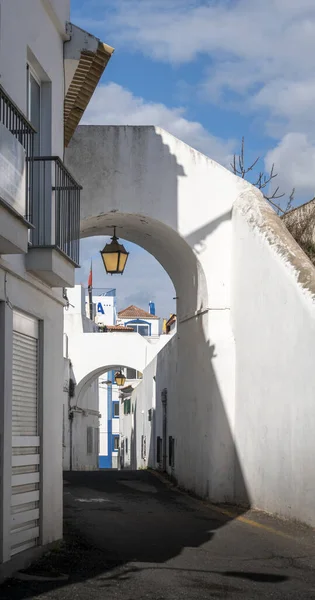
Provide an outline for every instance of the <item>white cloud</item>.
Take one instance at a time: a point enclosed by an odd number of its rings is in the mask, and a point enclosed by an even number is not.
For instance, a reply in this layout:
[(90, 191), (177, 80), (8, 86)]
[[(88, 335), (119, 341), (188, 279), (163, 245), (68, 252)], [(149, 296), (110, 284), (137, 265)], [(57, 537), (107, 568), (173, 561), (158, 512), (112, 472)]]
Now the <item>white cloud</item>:
[[(156, 60), (179, 64), (193, 61), (200, 55), (209, 55), (209, 70), (202, 87), (204, 93), (214, 101), (222, 100), (222, 93), (231, 91), (239, 94), (241, 99), (253, 100), (245, 104), (253, 110), (264, 108), (290, 119), (297, 111), (296, 102), (282, 101), (286, 88), (296, 87), (297, 101), (308, 94), (310, 84), (310, 74), (315, 71), (315, 0), (265, 0), (261, 2), (250, 0), (109, 0), (105, 3), (100, 0), (95, 0), (94, 4), (97, 8), (99, 19), (91, 24), (97, 31), (119, 48), (125, 48), (142, 52)], [(280, 80), (283, 93), (271, 93)]]
[[(230, 108), (237, 108), (248, 115), (264, 115), (266, 132), (279, 141), (265, 156), (266, 171), (274, 163), (279, 174), (276, 185), (288, 194), (294, 186), (299, 200), (313, 198), (315, 183), (315, 87), (313, 75), (315, 71), (315, 0), (105, 0), (86, 0), (81, 13), (74, 14), (74, 21), (95, 33), (118, 50), (139, 51), (155, 60), (179, 65), (195, 61), (199, 56), (208, 57), (209, 61), (199, 86), (200, 98)], [(115, 83), (98, 86), (82, 122), (90, 124), (159, 125), (174, 135), (223, 164), (228, 165), (235, 146), (233, 141), (225, 141), (213, 136), (200, 123), (188, 120), (184, 107), (170, 108), (160, 103), (148, 102)], [(99, 286), (116, 286), (120, 307), (137, 300), (146, 309), (149, 294), (156, 302), (157, 314), (167, 316), (174, 308), (172, 284), (163, 269), (150, 255), (133, 247), (123, 279), (106, 277), (100, 259), (95, 260), (94, 271), (95, 284)], [(77, 281), (87, 282), (90, 256), (101, 247), (103, 240), (82, 240), (82, 268), (77, 274)], [(97, 20), (84, 16), (97, 13)]]
[[(315, 151), (315, 121), (314, 117), (315, 89), (313, 74), (315, 70), (315, 0), (266, 0), (262, 2), (251, 0), (109, 0), (91, 0), (86, 5), (86, 10), (93, 1), (94, 15), (97, 8), (98, 20), (89, 24), (97, 33), (119, 49), (142, 52), (153, 59), (179, 65), (195, 61), (199, 56), (208, 57), (208, 64), (199, 83), (199, 98), (239, 111), (248, 116), (257, 114), (260, 123), (264, 120), (266, 133), (277, 140), (281, 140), (271, 152), (286, 188), (290, 187), (294, 174), (298, 178), (292, 183), (298, 188), (309, 189), (307, 182), (310, 177), (308, 170)], [(147, 104), (140, 100), (125, 95), (126, 107), (126, 118), (118, 122), (140, 122), (161, 125), (189, 143), (226, 164), (223, 157), (226, 153), (225, 145), (208, 134), (201, 124), (188, 122), (182, 109), (171, 110), (160, 104)], [(300, 152), (300, 147), (292, 142), (298, 134), (306, 135), (308, 151)], [(114, 88), (105, 90), (107, 99), (110, 91), (122, 100), (123, 91)], [(292, 170), (290, 164), (300, 165), (303, 158), (306, 167)], [(288, 147), (288, 140), (291, 140), (290, 152), (283, 149)], [(228, 153), (235, 148), (230, 144), (227, 149)], [(276, 160), (281, 158), (281, 166)], [(114, 109), (112, 116), (117, 116)]]
[(249, 0), (222, 0), (218, 1), (196, 0), (170, 0), (166, 1), (156, 0), (108, 0), (96, 2), (94, 6), (98, 8), (98, 20), (94, 22), (94, 26), (102, 27), (108, 36), (120, 41), (120, 45), (138, 49), (160, 60), (182, 63), (192, 60), (200, 53), (214, 54), (219, 53), (246, 59), (264, 56), (270, 58), (274, 58), (273, 49), (278, 48), (276, 60), (280, 59), (286, 63), (293, 61), (297, 66), (296, 50), (288, 41), (294, 42), (297, 36), (305, 48), (309, 43), (314, 49), (313, 30), (308, 20), (314, 17), (315, 11), (313, 0), (285, 0), (266, 0), (262, 3)]
[(300, 198), (307, 200), (313, 198), (315, 194), (315, 147), (314, 140), (310, 140), (305, 134), (299, 133), (290, 133), (285, 135), (279, 144), (272, 150), (268, 152), (265, 159), (265, 164), (268, 171), (274, 162), (276, 166), (276, 170), (279, 174), (277, 179), (277, 183), (280, 187), (280, 189), (290, 193), (291, 190), (294, 186), (298, 191)]
[(315, 132), (314, 108), (315, 102), (315, 83), (314, 79), (290, 82), (280, 78), (265, 85), (256, 95), (253, 99), (252, 106), (254, 109), (267, 108), (270, 116), (266, 123), (266, 128), (269, 134), (273, 137), (280, 137), (289, 131), (302, 131), (307, 132), (311, 131)]
[(108, 83), (97, 88), (81, 123), (87, 124), (136, 125), (153, 125), (160, 126), (175, 136), (224, 165), (229, 165), (235, 144), (234, 140), (224, 141), (212, 135), (198, 122), (191, 121), (185, 118), (185, 108), (170, 108), (160, 103), (147, 102), (140, 97), (136, 97), (128, 90), (114, 83)]

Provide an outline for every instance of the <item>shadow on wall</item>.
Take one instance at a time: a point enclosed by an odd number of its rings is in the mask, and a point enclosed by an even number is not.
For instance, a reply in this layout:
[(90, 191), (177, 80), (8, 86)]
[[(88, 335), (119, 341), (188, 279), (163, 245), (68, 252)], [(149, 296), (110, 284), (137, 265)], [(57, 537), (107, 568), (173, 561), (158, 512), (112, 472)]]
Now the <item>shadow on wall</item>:
[[(77, 131), (67, 151), (66, 161), (71, 171), (83, 186), (81, 210), (81, 237), (111, 234), (115, 224), (119, 237), (138, 244), (154, 256), (166, 270), (173, 282), (177, 298), (178, 331), (170, 354), (166, 347), (156, 358), (156, 406), (155, 419), (156, 431), (147, 449), (148, 456), (156, 456), (156, 439), (163, 434), (158, 428), (162, 389), (167, 388), (167, 448), (169, 435), (175, 440), (175, 458), (174, 473), (180, 485), (215, 502), (238, 502), (248, 506), (249, 500), (231, 429), (234, 423), (234, 372), (233, 341), (226, 341), (231, 334), (228, 309), (209, 310), (208, 283), (211, 299), (213, 294), (213, 275), (217, 276), (217, 286), (224, 286), (214, 269), (227, 268), (221, 255), (222, 249), (230, 240), (231, 232), (222, 234), (221, 225), (231, 219), (231, 203), (238, 192), (232, 175), (217, 165), (212, 169), (198, 153), (153, 127), (129, 127), (81, 126)], [(141, 449), (141, 429), (138, 425), (141, 415), (136, 407), (130, 452), (133, 459), (133, 466), (138, 466)], [(210, 260), (206, 274), (201, 265), (210, 240), (214, 234), (217, 245), (216, 266)], [(190, 221), (197, 226), (185, 239), (179, 234), (179, 220), (191, 205)], [(202, 208), (206, 224), (202, 224), (194, 217)], [(222, 204), (217, 190), (222, 183)], [(199, 160), (202, 168), (194, 171)], [(228, 200), (224, 199), (226, 182)], [(207, 188), (214, 190), (216, 195), (212, 196)], [(225, 391), (230, 379), (231, 390)], [(217, 182), (212, 189), (212, 178)]]
[[(237, 499), (247, 505), (249, 501), (231, 430), (213, 360), (221, 355), (225, 361), (225, 350), (217, 335), (221, 315), (209, 313), (207, 281), (211, 281), (211, 273), (204, 273), (195, 251), (230, 217), (229, 211), (222, 210), (222, 217), (206, 218), (208, 224), (198, 228), (185, 240), (178, 234), (179, 196), (178, 178), (186, 178), (185, 169), (154, 128), (146, 128), (145, 136), (139, 127), (79, 127), (67, 151), (66, 164), (83, 186), (81, 224), (81, 237), (110, 235), (115, 224), (118, 236), (143, 247), (157, 259), (171, 277), (176, 290), (177, 301), (178, 331), (173, 343), (160, 352), (156, 359), (156, 407), (152, 422), (153, 432), (147, 452), (158, 467), (155, 447), (157, 436), (162, 437), (161, 424), (161, 391), (167, 388), (166, 452), (170, 435), (175, 439), (175, 462), (173, 472), (181, 486), (213, 501), (235, 501), (236, 477), (237, 488), (242, 490)], [(154, 547), (152, 539), (161, 540), (161, 523), (155, 514), (151, 515), (144, 537), (129, 534), (128, 527), (132, 527), (132, 520), (124, 521), (123, 513), (117, 513), (111, 522), (117, 539), (117, 524), (127, 524), (119, 529), (128, 536), (127, 555), (111, 562), (112, 548), (108, 548), (108, 569), (125, 563), (132, 550), (132, 558), (163, 563), (182, 552), (183, 547), (197, 547), (213, 537), (212, 531), (226, 524), (227, 518), (188, 524), (190, 511), (181, 508), (179, 500), (174, 500), (174, 522), (182, 509), (185, 519), (169, 538), (169, 543)], [(93, 573), (104, 572), (104, 551), (98, 558), (88, 549), (78, 578), (90, 578)], [(142, 413), (136, 405), (130, 450), (134, 466), (138, 466), (141, 449), (141, 428), (137, 426)], [(74, 484), (77, 476), (87, 490), (97, 490), (102, 483), (102, 473), (71, 473), (71, 480)], [(35, 597), (41, 591), (25, 590), (14, 596), (10, 589), (10, 598)], [(84, 524), (72, 507), (74, 521), (84, 537)], [(198, 198), (192, 184), (184, 201), (191, 203)], [(133, 492), (125, 486), (123, 494), (131, 501)], [(207, 210), (212, 201), (203, 197), (204, 206)], [(191, 218), (198, 207), (191, 205)], [(235, 374), (227, 368), (226, 378)], [(128, 477), (128, 473), (121, 472), (118, 477)], [(149, 473), (140, 473), (140, 477), (148, 477)], [(49, 589), (60, 584), (47, 584)], [(119, 475), (108, 472), (106, 477)], [(166, 492), (160, 489), (161, 499)], [(200, 195), (204, 194), (203, 189), (199, 186)], [(195, 317), (197, 311), (206, 311)], [(79, 562), (75, 556), (75, 569)], [(172, 493), (167, 489), (168, 500)], [(211, 334), (212, 326), (217, 334)]]
[[(247, 508), (250, 504), (237, 452), (212, 363), (216, 355), (216, 347), (206, 340), (201, 344), (203, 327), (200, 318), (192, 319), (186, 332), (181, 328), (161, 351), (144, 372), (142, 381), (134, 392), (132, 398), (134, 414), (133, 425), (130, 434), (130, 468), (134, 470), (147, 467), (167, 472), (184, 488), (217, 503), (235, 503)], [(166, 392), (167, 397), (166, 408), (166, 423), (163, 428), (163, 396)], [(194, 348), (193, 355), (189, 349), (189, 342), (197, 337), (199, 345)], [(147, 444), (145, 461), (142, 454), (143, 434)], [(146, 423), (145, 432), (141, 428), (143, 412)], [(155, 390), (155, 406), (147, 399), (152, 398)], [(146, 387), (146, 375), (152, 387)], [(153, 382), (156, 377), (156, 388)]]
[[(181, 485), (213, 501), (240, 502), (248, 507), (249, 501), (231, 430), (230, 422), (234, 417), (232, 405), (228, 417), (213, 361), (217, 358), (226, 363), (226, 378), (234, 379), (233, 360), (230, 356), (225, 357), (225, 348), (212, 339), (211, 330), (220, 328), (222, 318), (219, 310), (209, 315), (207, 283), (211, 278), (211, 273), (205, 275), (198, 259), (209, 239), (223, 223), (231, 219), (231, 210), (214, 211), (214, 218), (192, 232), (184, 240), (178, 233), (178, 180), (187, 177), (184, 165), (179, 163), (159, 134), (150, 127), (150, 135), (143, 135), (143, 128), (82, 126), (71, 143), (67, 162), (83, 186), (81, 231), (83, 236), (110, 234), (115, 224), (119, 236), (140, 245), (153, 255), (167, 271), (174, 284), (177, 298), (178, 332), (176, 336), (176, 361), (169, 357), (171, 368), (165, 365), (163, 349), (158, 356), (156, 367), (156, 421), (160, 408), (162, 388), (168, 389), (168, 406), (167, 435), (175, 439), (176, 457), (174, 472)], [(130, 447), (131, 466), (136, 466), (141, 449), (141, 429), (136, 425), (142, 415), (137, 412), (133, 417), (134, 424), (129, 441)], [(152, 457), (156, 453), (156, 448), (150, 448), (163, 433), (157, 431), (146, 452)], [(112, 149), (104, 162), (103, 147)], [(147, 167), (147, 163), (155, 157), (154, 170)], [(233, 403), (234, 388), (228, 400)], [(200, 316), (195, 317), (195, 312), (203, 312)], [(239, 494), (235, 498), (235, 488)]]

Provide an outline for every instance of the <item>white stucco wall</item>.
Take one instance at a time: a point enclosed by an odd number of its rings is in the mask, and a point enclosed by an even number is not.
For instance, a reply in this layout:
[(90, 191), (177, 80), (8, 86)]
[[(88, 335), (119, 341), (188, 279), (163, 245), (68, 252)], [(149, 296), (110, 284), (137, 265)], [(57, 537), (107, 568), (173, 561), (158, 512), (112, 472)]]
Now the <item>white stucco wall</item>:
[[(130, 450), (125, 466), (135, 469), (150, 467), (154, 469), (158, 468), (156, 452), (156, 444), (157, 436), (163, 438), (163, 427), (162, 420), (163, 416), (161, 399), (163, 390), (167, 389), (167, 471), (177, 477), (181, 483), (185, 485), (185, 480), (180, 479), (180, 470), (182, 449), (185, 442), (182, 435), (182, 420), (185, 416), (185, 407), (182, 403), (182, 391), (177, 385), (177, 380), (174, 376), (178, 363), (178, 340), (175, 335), (170, 341), (151, 362), (144, 371), (142, 381), (138, 384), (131, 397), (132, 411), (130, 415), (124, 415), (123, 406), (121, 412), (120, 425), (121, 435), (129, 440)], [(175, 469), (168, 466), (168, 439), (170, 435), (175, 439)], [(146, 457), (142, 458), (141, 447), (142, 436), (146, 437)], [(192, 485), (198, 485), (198, 479), (201, 473), (194, 473)], [(202, 443), (203, 431), (200, 427), (200, 443)], [(149, 420), (148, 410), (152, 410), (152, 419)], [(203, 463), (200, 468), (205, 469)], [(196, 446), (199, 440), (195, 440)]]
[(209, 495), (213, 501), (230, 501), (234, 495), (234, 452), (233, 432), (235, 411), (234, 360), (234, 342), (230, 320), (231, 298), (230, 294), (232, 241), (231, 212), (233, 204), (239, 195), (251, 186), (211, 160), (158, 127), (83, 126), (78, 128), (66, 152), (66, 163), (83, 185), (81, 212), (81, 236), (112, 234), (114, 224), (120, 237), (138, 244), (154, 255), (171, 277), (176, 290), (178, 323), (177, 361), (170, 376), (180, 398), (181, 408), (178, 426), (181, 432), (176, 474), (181, 484), (203, 495)]
[[(4, 302), (8, 298), (15, 308), (40, 320), (42, 324), (43, 341), (42, 348), (42, 384), (43, 394), (41, 399), (43, 420), (41, 429), (42, 447), (42, 540), (44, 545), (62, 537), (62, 426), (63, 370), (63, 344), (62, 321), (63, 307), (62, 303), (57, 302), (53, 295), (43, 291), (7, 271), (5, 275), (6, 260), (0, 257), (0, 305), (6, 313), (6, 321), (10, 343), (12, 343), (12, 311)], [(11, 412), (7, 411), (5, 425), (6, 435), (2, 440), (5, 445), (1, 450), (6, 457), (3, 466), (2, 482), (3, 486), (1, 493), (9, 494), (3, 516), (4, 522), (10, 524), (11, 458)], [(5, 353), (5, 376), (10, 383), (12, 377), (12, 356), (8, 344)], [(11, 395), (3, 396), (0, 392), (0, 410), (3, 410), (3, 401), (8, 408), (11, 404)], [(3, 539), (8, 553), (3, 559), (9, 560), (9, 537)], [(5, 277), (7, 281), (6, 286), (6, 294), (4, 289)]]
[[(136, 333), (85, 333), (69, 334), (68, 339), (69, 356), (71, 357), (74, 372), (77, 383), (76, 392), (74, 403), (81, 407), (82, 403), (81, 397), (88, 385), (107, 371), (121, 367), (130, 367), (142, 372), (145, 367), (163, 346), (167, 343), (169, 336), (161, 336), (161, 338), (155, 340), (156, 344), (151, 344), (143, 337)], [(65, 324), (67, 334), (69, 332), (67, 321), (71, 319), (71, 315), (66, 316)]]
[[(99, 435), (99, 417), (98, 419), (99, 405), (98, 381), (94, 381), (89, 387), (85, 393), (82, 400), (82, 412), (74, 412), (73, 425), (73, 470), (98, 470), (99, 447), (95, 440)], [(94, 440), (92, 452), (90, 455), (87, 451), (87, 431), (88, 427), (94, 428), (93, 438)]]
[[(82, 398), (82, 406), (80, 410), (72, 413), (72, 421), (69, 417), (69, 410), (71, 402), (68, 391), (70, 377), (74, 378), (70, 359), (64, 357), (64, 383), (63, 406), (63, 471), (76, 470), (96, 470), (98, 467), (98, 444), (97, 440), (99, 437), (99, 394), (97, 382), (93, 382), (87, 389)], [(87, 427), (92, 427), (94, 431), (93, 435), (94, 440), (92, 452), (88, 454), (87, 439)]]
[[(10, 352), (12, 341), (12, 313), (11, 306), (34, 317), (39, 320), (43, 337), (41, 358), (42, 364), (41, 380), (42, 384), (41, 404), (42, 420), (40, 433), (42, 445), (41, 470), (41, 543), (45, 545), (62, 537), (62, 419), (63, 397), (63, 303), (61, 290), (53, 290), (25, 271), (25, 256), (21, 255), (0, 256), (0, 304), (5, 313), (7, 340), (5, 363), (5, 377), (9, 383), (12, 379), (12, 356)], [(44, 83), (51, 82), (52, 114), (46, 137), (45, 154), (63, 156), (63, 94), (64, 86), (63, 63), (63, 36), (54, 23), (41, 0), (31, 0), (27, 3), (14, 0), (0, 0), (1, 17), (0, 44), (0, 68), (1, 84), (22, 112), (26, 114), (26, 64), (28, 60)], [(12, 443), (10, 383), (4, 394), (0, 392), (0, 412), (6, 407), (5, 437), (1, 437), (1, 452), (6, 458), (1, 468), (0, 531), (0, 558), (5, 562), (10, 559), (10, 541), (8, 529), (11, 523), (10, 508), (11, 480), (11, 447)], [(69, 1), (65, 0), (62, 8), (60, 1), (58, 12), (63, 15), (69, 10)]]
[[(60, 26), (64, 26), (62, 27), (65, 28), (65, 23), (70, 20), (70, 1), (60, 0), (41, 0), (44, 5), (51, 5), (52, 8), (56, 16), (60, 23)], [(49, 13), (49, 7), (48, 10)]]
[[(67, 152), (67, 164), (84, 186), (81, 214), (82, 237), (111, 234), (114, 224), (120, 237), (138, 244), (154, 255), (168, 272), (176, 289), (178, 330), (171, 342), (157, 356), (148, 368), (149, 380), (145, 379), (135, 394), (139, 394), (137, 416), (133, 417), (137, 436), (142, 426), (136, 420), (150, 399), (152, 379), (156, 376), (156, 403), (160, 402), (161, 391), (165, 387), (168, 392), (168, 423), (176, 442), (175, 475), (180, 484), (215, 502), (239, 501), (247, 504), (252, 500), (256, 506), (310, 522), (314, 520), (310, 499), (315, 488), (310, 467), (303, 468), (303, 460), (312, 455), (313, 445), (309, 432), (312, 428), (311, 401), (314, 385), (310, 364), (313, 309), (312, 293), (300, 284), (312, 281), (315, 272), (302, 272), (296, 265), (299, 249), (284, 250), (279, 241), (284, 231), (276, 216), (270, 240), (263, 225), (266, 214), (252, 208), (252, 203), (263, 202), (261, 194), (217, 164), (157, 127), (110, 127), (86, 126), (78, 129)], [(296, 406), (298, 394), (303, 397), (303, 405)], [(160, 428), (158, 403), (156, 427)], [(290, 261), (283, 260), (286, 252), (290, 255)], [(233, 328), (231, 322), (231, 308), (233, 312)]]
[(70, 431), (69, 408), (69, 382), (71, 374), (71, 366), (70, 359), (66, 356), (64, 350), (64, 367), (63, 390), (63, 424), (62, 447), (62, 463), (64, 471), (69, 471), (71, 466), (70, 455)]
[[(92, 299), (96, 309), (96, 313), (95, 320), (97, 324), (102, 325), (114, 325), (116, 322), (116, 296), (94, 296), (94, 294)], [(88, 306), (88, 297), (86, 297), (86, 302)]]
[[(63, 158), (63, 110), (64, 88), (63, 65), (63, 38), (45, 5), (47, 3), (40, 0), (29, 0), (25, 2), (19, 2), (15, 0), (1, 0), (0, 65), (1, 83), (13, 100), (25, 114), (27, 97), (26, 88), (26, 62), (30, 62), (40, 80), (52, 83), (51, 90), (52, 97), (51, 140), (51, 150), (45, 148), (45, 155), (57, 155)], [(58, 13), (62, 19), (70, 12), (70, 0), (54, 0), (58, 5)]]
[[(315, 451), (314, 391), (313, 344), (315, 329), (315, 269), (275, 214), (258, 193), (254, 192), (236, 202), (233, 213), (234, 244), (233, 249), (233, 285), (232, 312), (236, 349), (236, 395), (234, 440), (235, 458), (233, 467), (235, 491), (234, 501), (239, 504), (251, 503), (254, 507), (315, 526), (314, 494), (315, 488), (315, 473), (311, 458)], [(203, 391), (203, 409), (197, 409), (196, 399), (192, 397), (190, 405), (183, 403), (183, 388), (175, 383), (180, 339), (176, 334), (171, 341), (144, 370), (142, 381), (132, 395), (133, 414), (120, 416), (121, 435), (131, 443), (130, 455), (124, 465), (133, 468), (156, 467), (156, 436), (162, 436), (162, 414), (161, 391), (167, 388), (167, 454), (169, 434), (175, 438), (175, 468), (166, 467), (181, 482), (199, 490), (198, 482), (209, 474), (209, 449), (214, 466), (220, 468), (225, 457), (224, 420), (219, 427), (223, 442), (218, 448), (210, 437), (212, 416), (210, 410), (209, 395), (214, 389), (203, 387), (203, 381), (196, 382), (197, 391)], [(202, 447), (199, 471), (192, 471), (188, 462), (187, 471), (182, 478), (184, 446), (190, 447)], [(182, 426), (184, 418), (195, 418), (196, 408), (200, 416), (198, 432), (195, 440), (183, 439)], [(146, 435), (147, 449), (147, 461), (141, 458), (141, 435)], [(211, 498), (216, 495), (209, 477), (207, 493)], [(148, 411), (154, 409), (154, 420), (148, 421)], [(226, 385), (234, 385), (234, 381), (227, 378)]]
[[(72, 421), (69, 420), (69, 408), (73, 407), (75, 401), (65, 393), (64, 404), (64, 411), (67, 420), (65, 441), (63, 451), (63, 470), (94, 470), (98, 468), (98, 445), (95, 438), (99, 436), (99, 392), (97, 380), (89, 382), (81, 396), (80, 410), (72, 411)], [(71, 289), (67, 289), (68, 305), (64, 310), (64, 333), (66, 337), (67, 359), (65, 359), (65, 379), (71, 377), (78, 383), (72, 360), (73, 338), (77, 339), (77, 336), (84, 332), (97, 332), (97, 325), (85, 316), (85, 290), (80, 284)], [(94, 431), (93, 451), (88, 454), (87, 441), (87, 427), (92, 427)]]
[(97, 332), (98, 328), (95, 322), (90, 319), (86, 316), (85, 301), (85, 291), (82, 285), (77, 285), (73, 288), (67, 288), (67, 295), (69, 303), (64, 312), (64, 331), (68, 338), (82, 333)]
[[(314, 357), (315, 321), (315, 269), (270, 207), (257, 194), (240, 200), (234, 207), (233, 216), (234, 243), (233, 248), (233, 325), (236, 343), (236, 413), (235, 434), (238, 453), (249, 495), (254, 506), (267, 511), (315, 525), (315, 472), (313, 459), (315, 452), (315, 434), (314, 394), (315, 384)], [(242, 490), (236, 488), (238, 501), (242, 501)]]

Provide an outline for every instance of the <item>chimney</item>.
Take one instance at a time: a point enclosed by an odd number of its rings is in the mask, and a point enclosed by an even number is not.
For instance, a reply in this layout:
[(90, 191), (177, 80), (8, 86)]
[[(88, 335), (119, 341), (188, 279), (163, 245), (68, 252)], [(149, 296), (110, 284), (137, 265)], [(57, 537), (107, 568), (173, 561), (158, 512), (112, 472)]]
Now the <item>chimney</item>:
[(151, 315), (155, 316), (155, 306), (154, 302), (150, 301), (149, 304), (149, 311)]

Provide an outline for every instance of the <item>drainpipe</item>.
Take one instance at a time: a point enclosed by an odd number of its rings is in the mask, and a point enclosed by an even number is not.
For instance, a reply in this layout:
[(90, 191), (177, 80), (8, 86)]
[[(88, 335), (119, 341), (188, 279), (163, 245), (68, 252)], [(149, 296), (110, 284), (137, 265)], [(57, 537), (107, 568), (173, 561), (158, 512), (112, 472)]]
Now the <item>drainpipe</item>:
[(162, 450), (162, 464), (163, 464), (162, 468), (165, 473), (167, 470), (167, 390), (166, 388), (162, 390), (162, 408), (163, 412), (162, 423), (163, 428), (162, 441), (163, 445)]
[(73, 469), (73, 459), (72, 455), (73, 451), (72, 445), (73, 447), (73, 423), (74, 413), (70, 410), (69, 411), (70, 432), (70, 455), (69, 468), (71, 472)]

